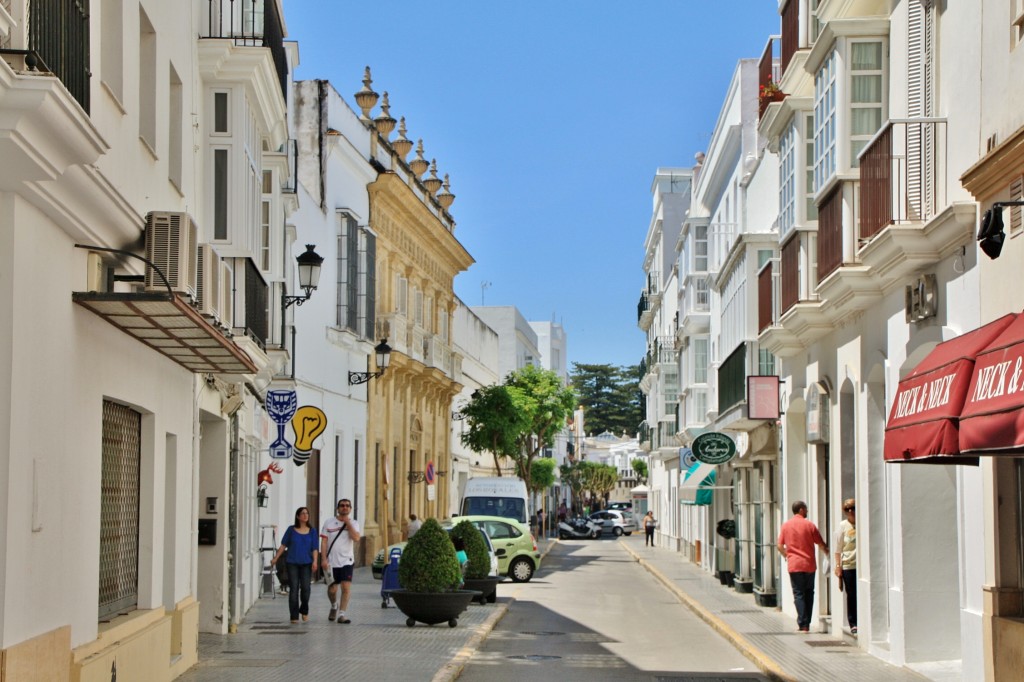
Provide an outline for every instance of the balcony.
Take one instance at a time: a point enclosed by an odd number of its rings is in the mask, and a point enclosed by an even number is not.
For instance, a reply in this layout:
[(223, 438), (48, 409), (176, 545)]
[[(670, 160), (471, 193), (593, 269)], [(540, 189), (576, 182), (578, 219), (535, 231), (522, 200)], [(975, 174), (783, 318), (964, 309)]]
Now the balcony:
[(207, 0), (207, 19), (205, 28), (199, 38), (231, 40), (236, 46), (269, 48), (273, 60), (283, 97), (287, 97), (288, 65), (283, 43), (283, 26), (277, 0)]
[[(758, 340), (760, 347), (779, 357), (790, 357), (799, 352), (822, 336), (832, 331), (832, 324), (823, 311), (824, 306), (815, 293), (816, 270), (802, 265), (802, 254), (805, 261), (813, 261), (811, 254), (816, 252), (816, 231), (797, 231), (782, 244), (778, 266), (780, 271), (771, 287), (772, 303), (771, 307), (772, 323), (760, 330)], [(759, 279), (759, 288), (768, 285)], [(759, 322), (761, 313), (759, 306)]]
[(425, 364), (429, 367), (435, 368), (441, 371), (446, 375), (450, 377), (454, 377), (453, 354), (451, 348), (441, 340), (441, 336), (429, 336), (424, 341), (424, 356)]
[(970, 239), (975, 226), (975, 206), (971, 201), (947, 205), (947, 124), (944, 119), (920, 118), (889, 121), (860, 154), (860, 237), (858, 241), (858, 258), (883, 285), (894, 283), (930, 266)]
[(776, 36), (772, 36), (768, 41), (760, 59), (758, 68), (759, 118), (763, 117), (769, 104), (781, 101), (786, 97), (779, 87), (780, 74), (779, 58), (776, 54), (776, 49), (779, 45), (779, 41)]
[(699, 273), (687, 277), (683, 289), (680, 317), (679, 332), (682, 336), (689, 336), (708, 333), (710, 326), (710, 294), (707, 273)]
[(638, 304), (638, 325), (642, 330), (647, 331), (653, 322), (654, 312), (647, 292), (643, 292), (640, 296)]

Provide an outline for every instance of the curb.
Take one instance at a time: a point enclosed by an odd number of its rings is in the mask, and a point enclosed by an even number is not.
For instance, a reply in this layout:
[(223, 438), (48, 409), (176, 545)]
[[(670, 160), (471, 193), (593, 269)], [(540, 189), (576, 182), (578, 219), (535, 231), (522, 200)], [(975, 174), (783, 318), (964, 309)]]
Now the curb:
[(788, 674), (770, 657), (741, 634), (709, 611), (701, 604), (690, 596), (648, 561), (642, 558), (620, 538), (619, 543), (633, 558), (676, 596), (688, 608), (727, 640), (758, 667), (763, 673), (776, 682), (800, 682), (795, 678)]
[[(451, 661), (443, 666), (432, 678), (431, 682), (454, 682), (461, 674), (465, 666), (476, 651), (506, 614), (516, 599), (515, 594), (506, 602), (502, 603), (496, 611), (488, 617), (486, 621), (477, 627), (472, 637), (454, 656)], [(549, 539), (545, 548), (541, 555), (541, 562), (547, 555), (558, 539)]]

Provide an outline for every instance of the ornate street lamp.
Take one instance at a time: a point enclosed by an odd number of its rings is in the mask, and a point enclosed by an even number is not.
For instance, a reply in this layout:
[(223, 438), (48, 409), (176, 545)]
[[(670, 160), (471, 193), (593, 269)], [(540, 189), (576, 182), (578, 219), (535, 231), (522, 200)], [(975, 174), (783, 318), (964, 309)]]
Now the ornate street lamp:
[(376, 359), (376, 364), (379, 369), (377, 372), (349, 372), (348, 379), (350, 385), (356, 385), (368, 382), (370, 379), (382, 376), (389, 365), (390, 360), (391, 348), (386, 342), (386, 339), (382, 339), (380, 343), (374, 348)]
[[(301, 305), (310, 298), (313, 291), (317, 289), (324, 258), (315, 252), (315, 245), (307, 244), (306, 251), (297, 257), (299, 286), (305, 292), (305, 296), (297, 296), (282, 295), (281, 310), (281, 343), (283, 348), (286, 326), (286, 309), (292, 305)], [(292, 325), (292, 366), (291, 377), (295, 377), (295, 326)]]

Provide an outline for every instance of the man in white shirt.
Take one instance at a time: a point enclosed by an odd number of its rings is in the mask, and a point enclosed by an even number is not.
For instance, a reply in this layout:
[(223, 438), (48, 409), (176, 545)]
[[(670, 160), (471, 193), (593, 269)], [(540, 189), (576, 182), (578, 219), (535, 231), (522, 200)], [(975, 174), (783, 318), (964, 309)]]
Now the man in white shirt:
[[(326, 573), (329, 569), (332, 580), (328, 588), (328, 594), (331, 604), (329, 619), (346, 625), (352, 621), (346, 617), (346, 610), (349, 603), (354, 566), (354, 557), (355, 543), (361, 539), (361, 530), (358, 522), (350, 518), (353, 503), (348, 499), (340, 499), (337, 505), (336, 516), (328, 519), (324, 522), (321, 533), (321, 549), (320, 553), (322, 568)], [(337, 603), (338, 584), (342, 585), (340, 609)]]

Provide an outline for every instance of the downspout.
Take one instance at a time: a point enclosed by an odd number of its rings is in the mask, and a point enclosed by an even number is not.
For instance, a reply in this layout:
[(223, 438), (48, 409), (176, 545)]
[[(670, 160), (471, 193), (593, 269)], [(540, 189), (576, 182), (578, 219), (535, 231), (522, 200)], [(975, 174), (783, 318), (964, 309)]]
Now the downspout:
[(238, 523), (238, 478), (239, 474), (238, 457), (239, 419), (236, 413), (230, 417), (229, 438), (229, 484), (228, 507), (228, 564), (227, 568), (229, 580), (228, 591), (228, 630), (229, 634), (237, 633), (237, 622), (236, 617), (238, 581), (237, 577), (238, 537), (237, 529)]

